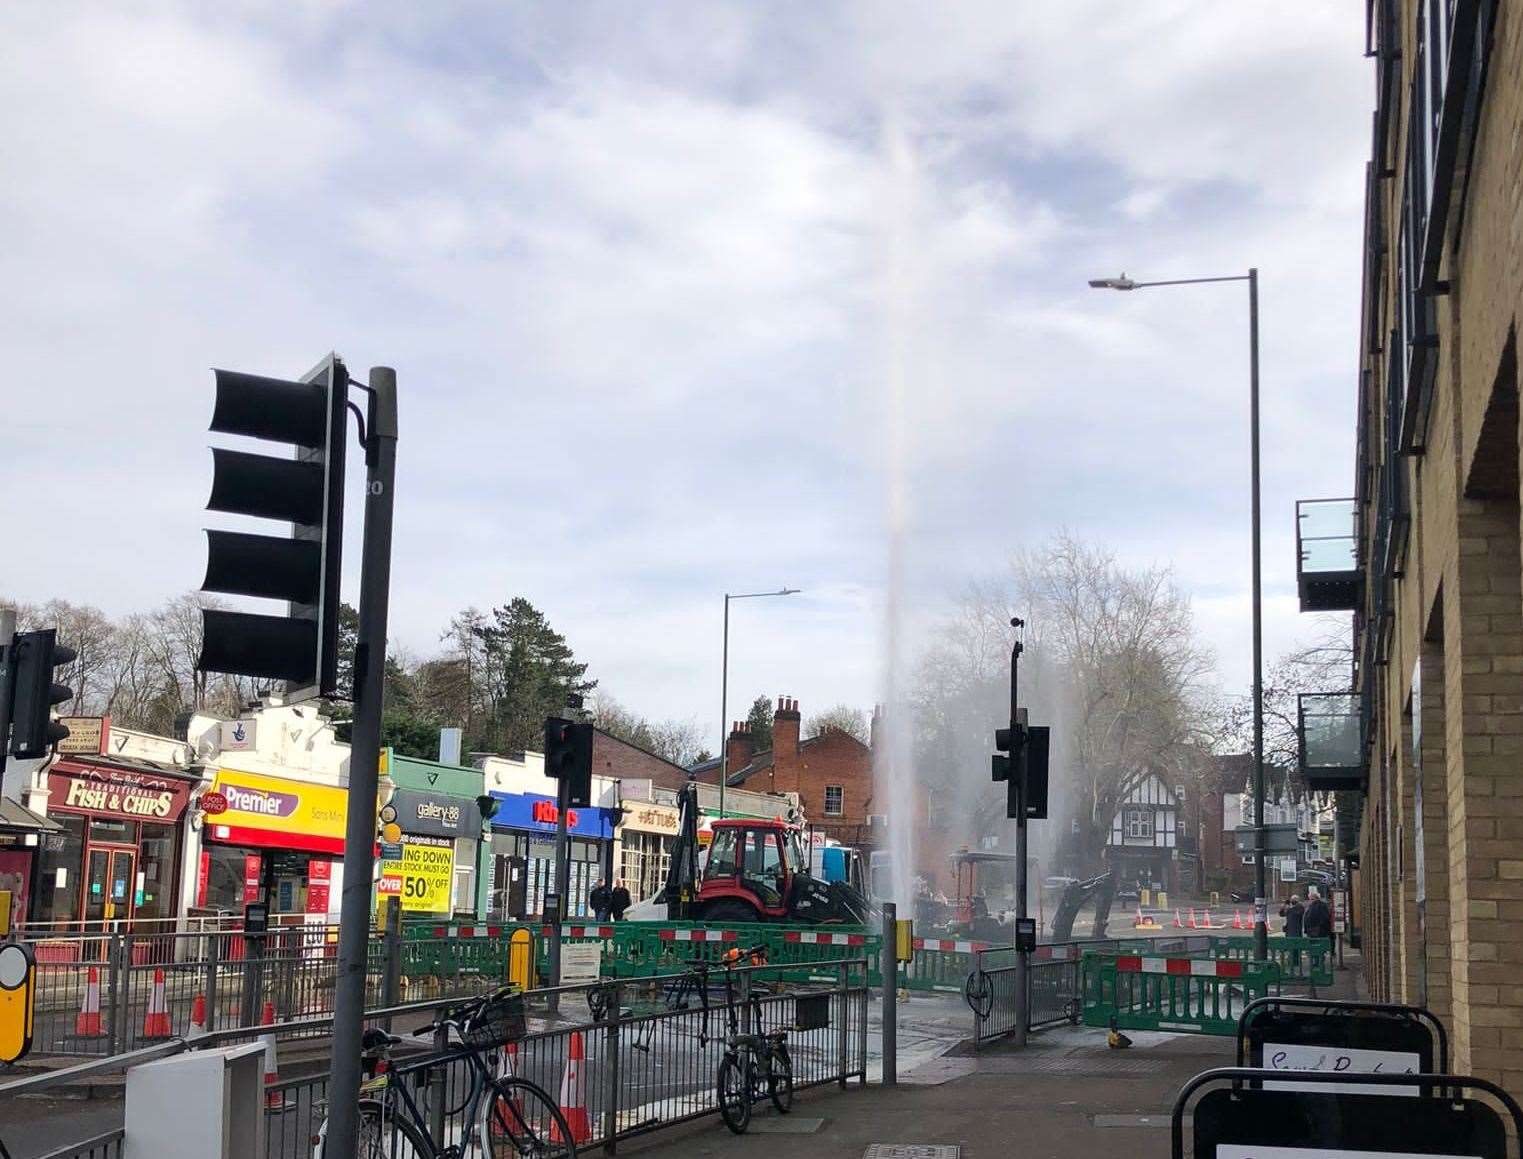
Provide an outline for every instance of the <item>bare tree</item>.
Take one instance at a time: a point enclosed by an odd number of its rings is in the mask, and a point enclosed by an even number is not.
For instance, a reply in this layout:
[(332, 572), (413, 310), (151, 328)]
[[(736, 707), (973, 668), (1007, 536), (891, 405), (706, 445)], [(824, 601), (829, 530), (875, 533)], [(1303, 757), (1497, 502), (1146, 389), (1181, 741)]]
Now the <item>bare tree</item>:
[(694, 763), (702, 749), (703, 732), (697, 721), (669, 719), (655, 723), (629, 709), (604, 690), (595, 693), (591, 711), (593, 722), (601, 731), (684, 767)]
[(820, 736), (831, 729), (845, 733), (866, 745), (870, 739), (870, 729), (867, 715), (863, 710), (841, 703), (810, 717), (806, 725), (805, 734), (809, 737)]

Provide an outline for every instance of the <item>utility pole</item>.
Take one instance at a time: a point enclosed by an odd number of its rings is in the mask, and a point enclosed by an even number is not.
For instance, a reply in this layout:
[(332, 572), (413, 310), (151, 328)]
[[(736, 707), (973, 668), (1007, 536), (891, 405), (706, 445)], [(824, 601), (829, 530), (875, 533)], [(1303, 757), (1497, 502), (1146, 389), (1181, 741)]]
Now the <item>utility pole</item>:
[[(552, 988), (561, 985), (562, 928), (568, 907), (569, 879), (569, 836), (568, 825), (569, 801), (568, 780), (562, 776), (557, 782), (556, 853), (555, 885), (557, 900), (555, 913), (546, 915), (550, 920), (550, 949), (549, 960)], [(558, 1012), (559, 995), (552, 993), (547, 1001), (550, 1013)]]
[(15, 610), (10, 608), (0, 608), (0, 778), (4, 775), (8, 755), (13, 681), (13, 665), (12, 646), (17, 618)]
[(326, 1149), (330, 1155), (355, 1155), (371, 901), (387, 631), (395, 467), (398, 421), (395, 370), (377, 366), (370, 371), (365, 444), (367, 474), (358, 633), (354, 661), (354, 705), (338, 955)]
[[(1017, 783), (1016, 846), (1017, 861), (1016, 880), (1016, 913), (1018, 930), (1023, 926), (1027, 915), (1028, 868), (1027, 855), (1028, 836), (1025, 765), (1026, 731), (1018, 705), (1018, 680), (1019, 658), (1024, 650), (1020, 634), (1025, 622), (1019, 618), (1012, 618), (1011, 627), (1016, 631), (1011, 653), (1010, 705), (1009, 727), (1011, 740), (1010, 778)], [(1026, 1046), (1029, 1009), (1029, 956), (1018, 944), (1016, 956), (1016, 1024), (1013, 1037), (1016, 1047)]]
[(1264, 818), (1265, 787), (1263, 710), (1262, 603), (1260, 459), (1260, 400), (1258, 274), (1257, 268), (1250, 268), (1248, 275), (1250, 326), (1250, 397), (1252, 544), (1252, 605), (1253, 705), (1255, 828), (1255, 883), (1254, 956), (1259, 961), (1267, 960), (1267, 902), (1266, 837)]

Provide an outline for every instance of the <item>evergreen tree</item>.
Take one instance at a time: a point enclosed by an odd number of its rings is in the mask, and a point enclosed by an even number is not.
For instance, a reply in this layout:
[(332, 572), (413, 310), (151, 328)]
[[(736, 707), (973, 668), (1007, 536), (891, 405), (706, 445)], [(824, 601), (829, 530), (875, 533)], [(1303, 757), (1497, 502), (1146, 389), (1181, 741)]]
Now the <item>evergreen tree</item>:
[(585, 676), (588, 665), (577, 661), (565, 638), (551, 627), (543, 614), (524, 598), (516, 597), (509, 603), (492, 610), (490, 621), (476, 630), (483, 644), (485, 684), (490, 703), (485, 732), (489, 747), (504, 752), (539, 748), (542, 744), (544, 718), (564, 713), (568, 695), (587, 695), (597, 684)]
[(769, 750), (772, 746), (774, 707), (770, 697), (763, 695), (757, 697), (750, 709), (747, 719), (754, 745), (754, 751), (759, 752)]

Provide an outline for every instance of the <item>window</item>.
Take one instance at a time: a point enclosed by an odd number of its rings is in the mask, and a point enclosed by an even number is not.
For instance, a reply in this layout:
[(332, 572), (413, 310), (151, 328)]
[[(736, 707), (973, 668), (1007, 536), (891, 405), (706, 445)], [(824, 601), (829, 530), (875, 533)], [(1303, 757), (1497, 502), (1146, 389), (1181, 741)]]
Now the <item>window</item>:
[(705, 875), (708, 878), (734, 876), (737, 868), (736, 829), (727, 826), (715, 829), (710, 846)]
[(826, 816), (842, 816), (844, 812), (844, 790), (842, 785), (826, 785), (825, 790), (825, 800), (824, 811)]
[(1127, 840), (1151, 840), (1154, 832), (1153, 814), (1151, 810), (1145, 809), (1127, 809), (1124, 814), (1124, 833)]
[(777, 835), (769, 830), (753, 830), (748, 837), (745, 852), (744, 879), (747, 885), (754, 890), (764, 905), (775, 906), (782, 904), (782, 886), (784, 879), (784, 869), (782, 855)]

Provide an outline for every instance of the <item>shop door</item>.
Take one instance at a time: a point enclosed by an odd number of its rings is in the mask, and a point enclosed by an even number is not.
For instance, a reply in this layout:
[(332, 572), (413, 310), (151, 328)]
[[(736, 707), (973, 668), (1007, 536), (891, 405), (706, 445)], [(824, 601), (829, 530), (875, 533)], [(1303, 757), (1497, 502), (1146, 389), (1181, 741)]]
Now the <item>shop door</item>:
[(132, 915), (136, 856), (136, 850), (95, 847), (91, 847), (87, 853), (86, 884), (82, 916), (86, 922), (94, 922), (129, 919)]

